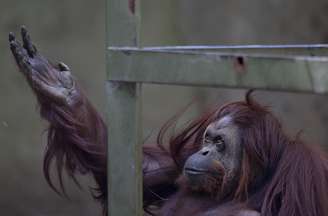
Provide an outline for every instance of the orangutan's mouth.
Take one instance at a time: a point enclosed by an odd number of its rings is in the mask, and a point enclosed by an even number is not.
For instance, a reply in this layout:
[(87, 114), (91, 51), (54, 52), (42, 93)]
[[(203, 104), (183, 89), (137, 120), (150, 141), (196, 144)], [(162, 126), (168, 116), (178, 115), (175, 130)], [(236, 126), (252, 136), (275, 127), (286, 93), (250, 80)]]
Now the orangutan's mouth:
[(208, 170), (201, 169), (189, 168), (185, 168), (184, 170), (186, 174), (193, 175), (202, 175), (208, 173)]

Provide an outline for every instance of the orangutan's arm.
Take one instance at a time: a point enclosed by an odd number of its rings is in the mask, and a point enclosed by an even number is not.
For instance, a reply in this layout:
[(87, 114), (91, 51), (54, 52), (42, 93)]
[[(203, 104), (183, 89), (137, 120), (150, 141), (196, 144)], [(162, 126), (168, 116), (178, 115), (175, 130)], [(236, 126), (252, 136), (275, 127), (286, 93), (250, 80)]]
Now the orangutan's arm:
[(75, 180), (74, 176), (77, 172), (82, 173), (91, 173), (94, 177), (98, 186), (94, 195), (102, 201), (107, 200), (106, 165), (106, 154), (107, 132), (105, 123), (89, 102), (77, 85), (76, 81), (72, 77), (70, 69), (63, 63), (53, 64), (40, 54), (32, 43), (26, 29), (23, 26), (21, 30), (22, 40), (22, 45), (11, 32), (9, 36), (10, 47), (19, 69), (25, 77), (36, 96), (40, 107), (41, 116), (50, 123), (48, 133), (48, 143), (44, 159), (44, 173), (47, 180), (50, 185), (55, 191), (59, 192), (52, 183), (50, 176), (50, 167), (53, 161), (57, 171), (59, 180), (62, 191), (65, 193), (62, 181), (62, 172), (65, 168), (69, 176)]
[[(98, 185), (95, 196), (103, 202), (104, 206), (107, 199), (106, 151), (107, 135), (107, 131), (105, 123), (84, 95), (73, 78), (70, 69), (63, 63), (53, 64), (39, 53), (36, 48), (32, 43), (26, 29), (23, 26), (21, 30), (22, 38), (22, 45), (11, 32), (9, 36), (10, 47), (19, 69), (25, 77), (37, 98), (39, 103), (41, 116), (49, 122), (48, 139), (48, 143), (44, 159), (44, 172), (46, 179), (50, 185), (55, 191), (59, 192), (52, 183), (50, 176), (50, 167), (52, 162), (54, 162), (58, 175), (62, 192), (65, 192), (62, 182), (62, 173), (64, 168), (75, 181), (75, 173), (91, 173), (94, 177)], [(143, 163), (144, 185), (144, 193), (145, 201), (155, 200), (158, 199), (157, 195), (161, 196), (165, 196), (162, 191), (164, 186), (172, 186), (178, 174), (177, 169), (170, 156), (158, 147), (143, 147), (144, 157)]]
[(177, 167), (170, 155), (163, 149), (156, 145), (151, 146), (143, 146), (143, 189), (144, 207), (166, 199), (176, 191), (175, 181), (179, 175), (179, 172)]

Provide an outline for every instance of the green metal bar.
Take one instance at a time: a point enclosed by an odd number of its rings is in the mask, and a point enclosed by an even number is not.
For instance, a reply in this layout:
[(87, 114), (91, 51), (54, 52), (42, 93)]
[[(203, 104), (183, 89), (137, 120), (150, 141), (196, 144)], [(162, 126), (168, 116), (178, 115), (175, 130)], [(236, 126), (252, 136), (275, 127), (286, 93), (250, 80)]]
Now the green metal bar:
[(109, 50), (134, 51), (155, 51), (160, 52), (160, 51), (164, 52), (177, 51), (182, 51), (213, 52), (235, 53), (251, 54), (267, 54), (290, 55), (296, 55), (319, 56), (328, 56), (328, 44), (310, 44), (308, 45), (244, 45), (222, 46), (173, 46), (151, 47), (138, 48), (134, 47), (109, 47)]
[[(141, 164), (142, 160), (141, 143), (139, 137), (141, 127), (140, 120), (140, 92), (141, 85), (137, 83), (129, 83), (122, 81), (113, 82), (109, 81), (107, 85), (108, 111), (108, 132), (109, 136), (108, 149), (108, 207), (109, 211), (108, 215), (115, 216), (139, 216), (143, 215), (142, 206), (142, 177)], [(138, 40), (138, 24), (140, 16), (138, 9), (140, 4), (137, 0), (137, 8), (135, 15), (131, 10), (129, 6), (129, 0), (107, 0), (107, 46), (137, 46)], [(125, 73), (114, 65), (108, 64), (107, 68), (108, 74)], [(111, 79), (110, 75), (107, 79)]]
[(106, 20), (107, 44), (109, 46), (131, 46), (135, 47), (137, 44), (137, 33), (138, 17), (130, 11), (128, 2), (130, 0), (107, 0)]
[(296, 91), (318, 93), (328, 93), (328, 57), (276, 56), (264, 55), (238, 54), (232, 54), (209, 52), (181, 51), (169, 51), (125, 50), (110, 50), (108, 53), (110, 63), (121, 72), (112, 71), (109, 78), (116, 81), (137, 82), (164, 84), (189, 85), (240, 88), (255, 88), (275, 90)]
[(142, 193), (141, 189), (142, 183), (141, 157), (140, 134), (141, 125), (137, 124), (140, 122), (140, 87), (134, 83), (114, 82), (107, 82), (107, 93), (110, 105), (108, 110), (109, 122), (109, 150), (108, 154), (109, 160), (109, 184), (110, 188), (109, 201), (109, 209), (110, 215), (132, 215), (142, 215), (142, 201), (140, 196)]

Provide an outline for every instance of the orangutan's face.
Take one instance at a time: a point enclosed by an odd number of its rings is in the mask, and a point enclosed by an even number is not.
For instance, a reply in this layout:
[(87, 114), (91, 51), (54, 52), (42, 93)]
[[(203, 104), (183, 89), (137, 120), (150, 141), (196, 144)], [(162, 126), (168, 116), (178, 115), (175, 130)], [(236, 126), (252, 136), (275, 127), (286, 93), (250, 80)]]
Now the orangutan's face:
[(194, 190), (209, 193), (221, 197), (230, 192), (232, 187), (238, 176), (241, 165), (242, 151), (241, 141), (238, 127), (234, 123), (232, 118), (228, 115), (209, 124), (205, 131), (203, 138), (202, 148), (188, 158), (184, 166), (184, 174), (188, 181), (189, 186)]

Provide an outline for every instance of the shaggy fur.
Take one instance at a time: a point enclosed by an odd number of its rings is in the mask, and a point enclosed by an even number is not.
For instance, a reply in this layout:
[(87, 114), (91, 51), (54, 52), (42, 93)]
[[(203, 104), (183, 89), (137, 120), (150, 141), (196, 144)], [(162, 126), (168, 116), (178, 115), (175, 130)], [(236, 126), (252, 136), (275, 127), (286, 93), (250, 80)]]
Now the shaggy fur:
[[(144, 146), (144, 159), (143, 163), (144, 183), (144, 207), (147, 212), (160, 215), (175, 215), (198, 214), (205, 215), (209, 212), (222, 216), (233, 215), (242, 215), (240, 210), (254, 210), (264, 216), (317, 216), (328, 215), (328, 166), (327, 159), (323, 153), (306, 145), (298, 138), (292, 139), (285, 134), (280, 123), (267, 108), (260, 105), (253, 100), (248, 92), (245, 101), (231, 103), (204, 114), (169, 139), (169, 148), (166, 150), (164, 141), (168, 134), (170, 127), (175, 125), (174, 121), (178, 116), (163, 127), (158, 137), (158, 145)], [(77, 182), (74, 176), (77, 173), (91, 173), (97, 182), (94, 197), (102, 202), (105, 214), (107, 210), (107, 203), (106, 146), (107, 140), (106, 127), (100, 116), (83, 95), (81, 100), (72, 107), (57, 106), (46, 98), (39, 98), (41, 109), (41, 115), (50, 122), (48, 137), (48, 145), (44, 160), (44, 170), (45, 176), (50, 185), (55, 191), (60, 192), (52, 183), (49, 170), (52, 161), (55, 161), (60, 184), (64, 195), (65, 191), (62, 181), (62, 170), (66, 168), (67, 174)], [(204, 132), (209, 123), (228, 114), (232, 117), (234, 122), (241, 130), (242, 145), (244, 149), (239, 181), (231, 194), (224, 200), (215, 200), (215, 194), (220, 192), (222, 185), (215, 185), (215, 178), (208, 189), (212, 194), (197, 193), (196, 189), (188, 188), (188, 184), (181, 174), (184, 163), (189, 156), (200, 149)]]

